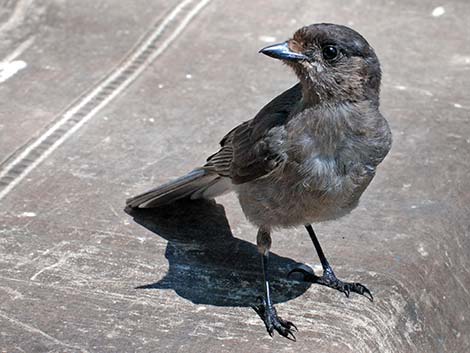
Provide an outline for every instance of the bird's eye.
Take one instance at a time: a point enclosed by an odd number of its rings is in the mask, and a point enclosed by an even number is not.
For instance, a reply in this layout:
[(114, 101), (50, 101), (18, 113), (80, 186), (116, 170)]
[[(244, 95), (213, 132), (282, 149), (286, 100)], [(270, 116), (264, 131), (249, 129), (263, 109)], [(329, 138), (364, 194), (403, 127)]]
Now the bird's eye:
[(339, 52), (338, 48), (332, 45), (328, 45), (324, 47), (323, 48), (322, 53), (324, 58), (329, 61), (333, 60), (337, 58), (339, 54)]

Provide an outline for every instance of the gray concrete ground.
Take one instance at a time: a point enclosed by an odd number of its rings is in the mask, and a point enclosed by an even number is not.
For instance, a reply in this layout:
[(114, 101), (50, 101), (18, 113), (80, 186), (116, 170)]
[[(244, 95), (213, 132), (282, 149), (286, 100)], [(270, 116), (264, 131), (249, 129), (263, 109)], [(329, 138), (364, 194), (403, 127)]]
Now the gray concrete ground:
[[(470, 352), (470, 242), (469, 238), (470, 64), (470, 4), (467, 0), (427, 1), (315, 1), (232, 1), (208, 0), (122, 1), (4, 0), (0, 2), (0, 226), (0, 351), (5, 352), (452, 352)], [(216, 202), (180, 203), (167, 209), (128, 215), (123, 212), (124, 199), (192, 169), (217, 149), (219, 138), (237, 124), (252, 117), (263, 104), (295, 82), (287, 67), (256, 52), (267, 43), (287, 39), (297, 27), (316, 22), (333, 22), (349, 25), (361, 32), (376, 49), (383, 66), (382, 112), (388, 117), (394, 134), (394, 146), (357, 209), (344, 219), (315, 226), (327, 254), (339, 277), (363, 282), (373, 290), (376, 300), (372, 303), (359, 296), (346, 297), (328, 288), (306, 285), (284, 277), (290, 268), (300, 261), (318, 267), (315, 252), (304, 229), (279, 230), (273, 237), (273, 290), (279, 313), (299, 326), (298, 342), (268, 336), (260, 319), (250, 307), (261, 292), (261, 276), (254, 242), (256, 230), (245, 220), (234, 195), (223, 196)]]

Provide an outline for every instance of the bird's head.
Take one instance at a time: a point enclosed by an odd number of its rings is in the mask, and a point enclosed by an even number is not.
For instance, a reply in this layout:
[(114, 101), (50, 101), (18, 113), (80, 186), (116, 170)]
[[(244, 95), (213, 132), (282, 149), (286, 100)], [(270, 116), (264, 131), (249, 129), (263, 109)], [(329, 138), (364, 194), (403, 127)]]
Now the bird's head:
[(381, 74), (379, 61), (373, 49), (359, 33), (347, 27), (339, 25), (322, 23), (303, 27), (296, 31), (293, 37), (285, 42), (263, 48), (260, 52), (267, 55), (281, 60), (293, 69), (302, 83), (305, 99), (315, 102), (359, 101), (370, 100), (378, 105)]

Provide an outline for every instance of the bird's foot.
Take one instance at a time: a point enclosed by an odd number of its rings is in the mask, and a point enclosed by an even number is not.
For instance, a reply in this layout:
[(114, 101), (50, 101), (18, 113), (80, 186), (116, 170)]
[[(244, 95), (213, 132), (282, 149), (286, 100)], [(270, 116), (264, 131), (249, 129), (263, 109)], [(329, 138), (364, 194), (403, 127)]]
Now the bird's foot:
[(293, 273), (302, 273), (304, 281), (323, 285), (337, 290), (344, 293), (348, 299), (351, 292), (357, 293), (366, 297), (371, 301), (373, 301), (373, 297), (372, 294), (368, 288), (360, 283), (354, 282), (344, 282), (338, 279), (335, 275), (331, 267), (327, 267), (324, 272), (322, 276), (317, 276), (311, 268), (307, 266), (302, 264), (295, 268), (289, 272), (288, 277)]
[(262, 303), (256, 306), (252, 306), (253, 308), (262, 319), (271, 338), (275, 329), (280, 335), (296, 342), (296, 338), (292, 331), (298, 331), (296, 326), (291, 322), (283, 319), (278, 316), (275, 307), (272, 305), (267, 305), (267, 304), (264, 298), (259, 298)]

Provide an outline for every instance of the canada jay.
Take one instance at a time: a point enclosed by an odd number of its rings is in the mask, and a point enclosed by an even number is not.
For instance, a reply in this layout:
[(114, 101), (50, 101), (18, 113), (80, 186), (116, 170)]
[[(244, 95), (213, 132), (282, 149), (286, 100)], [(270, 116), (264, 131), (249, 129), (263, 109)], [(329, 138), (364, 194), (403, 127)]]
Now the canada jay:
[(275, 330), (285, 337), (295, 339), (293, 332), (296, 328), (294, 324), (278, 316), (271, 300), (268, 270), (268, 257), (271, 244), (271, 233), (274, 229), (302, 225), (306, 227), (323, 266), (323, 276), (316, 276), (311, 269), (304, 265), (290, 271), (303, 273), (304, 280), (334, 288), (346, 294), (353, 292), (372, 297), (370, 292), (363, 284), (344, 282), (336, 277), (321, 248), (311, 224), (341, 217), (356, 207), (360, 197), (375, 175), (377, 167), (386, 156), (391, 146), (391, 133), (387, 122), (379, 111), (379, 96), (381, 73), (379, 61), (373, 49), (360, 34), (345, 26), (321, 23), (300, 28), (288, 41), (263, 48), (260, 52), (282, 61), (293, 69), (300, 82), (273, 99), (254, 117), (231, 130), (220, 142), (220, 150), (208, 158), (206, 164), (175, 180), (126, 201), (130, 208), (160, 207), (181, 198), (213, 198), (229, 191), (235, 190), (246, 218), (258, 227), (257, 244), (261, 256), (264, 279), (264, 296), (261, 303), (254, 307), (263, 320), (270, 335)]

